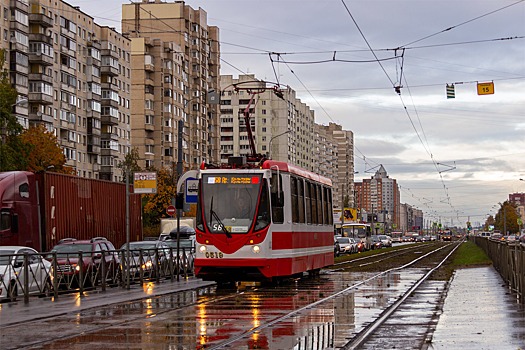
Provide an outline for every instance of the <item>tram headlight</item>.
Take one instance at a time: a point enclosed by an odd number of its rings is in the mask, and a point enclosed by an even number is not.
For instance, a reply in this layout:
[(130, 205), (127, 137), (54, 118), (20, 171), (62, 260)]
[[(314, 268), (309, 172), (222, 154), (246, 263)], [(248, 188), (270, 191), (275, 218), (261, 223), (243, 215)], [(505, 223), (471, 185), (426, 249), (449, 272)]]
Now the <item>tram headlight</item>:
[(254, 245), (252, 248), (253, 253), (258, 254), (260, 251), (260, 247), (258, 245)]
[(204, 253), (203, 254), (205, 253), (207, 249), (205, 245), (201, 245), (199, 248), (200, 253)]

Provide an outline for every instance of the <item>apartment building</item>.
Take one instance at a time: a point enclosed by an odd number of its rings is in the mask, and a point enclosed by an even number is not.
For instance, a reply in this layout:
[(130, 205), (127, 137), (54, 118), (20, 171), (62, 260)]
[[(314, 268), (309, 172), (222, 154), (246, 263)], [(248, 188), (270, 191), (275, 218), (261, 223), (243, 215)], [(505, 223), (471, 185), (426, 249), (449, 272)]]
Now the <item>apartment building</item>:
[(79, 176), (117, 181), (123, 178), (117, 166), (130, 149), (130, 56), (131, 42), (112, 28), (97, 25), (91, 16), (63, 1), (49, 0), (2, 0), (2, 17), (0, 29), (2, 33), (2, 47), (8, 50), (8, 63), (11, 81), (20, 96), (13, 109), (23, 127), (40, 123), (56, 135), (67, 159), (67, 165), (73, 168)]
[(361, 182), (355, 184), (356, 202), (358, 207), (362, 213), (371, 214), (375, 216), (379, 222), (385, 223), (386, 227), (395, 228), (400, 227), (400, 194), (399, 187), (396, 180), (389, 177), (384, 167), (381, 164), (374, 175), (369, 179), (365, 179)]
[[(334, 159), (332, 164), (333, 173), (330, 178), (332, 179), (334, 188), (333, 191), (334, 205), (341, 209), (346, 198), (348, 207), (355, 207), (354, 192), (354, 162), (353, 131), (343, 130), (341, 125), (331, 123), (327, 126), (321, 125), (317, 126), (326, 136), (327, 142), (333, 147), (334, 153)], [(319, 155), (318, 162), (322, 162), (322, 159)]]
[(256, 154), (262, 154), (275, 160), (284, 161), (312, 171), (317, 164), (312, 149), (316, 146), (312, 137), (315, 131), (314, 112), (296, 97), (295, 91), (290, 88), (282, 89), (257, 79), (254, 75), (240, 75), (237, 79), (230, 75), (221, 75), (221, 86), (220, 129), (221, 162), (226, 163), (229, 156), (247, 156), (251, 154), (250, 143), (244, 117), (245, 110), (249, 108), (249, 123), (253, 134)]
[(212, 163), (219, 161), (218, 114), (218, 106), (208, 104), (206, 98), (209, 92), (219, 90), (219, 28), (207, 25), (207, 13), (202, 9), (195, 10), (181, 1), (169, 3), (158, 0), (152, 1), (144, 1), (122, 5), (122, 33), (132, 41), (132, 116), (132, 146), (138, 148), (141, 167), (174, 168), (179, 159), (178, 151), (179, 139), (181, 143), (183, 170), (198, 168), (202, 162)]

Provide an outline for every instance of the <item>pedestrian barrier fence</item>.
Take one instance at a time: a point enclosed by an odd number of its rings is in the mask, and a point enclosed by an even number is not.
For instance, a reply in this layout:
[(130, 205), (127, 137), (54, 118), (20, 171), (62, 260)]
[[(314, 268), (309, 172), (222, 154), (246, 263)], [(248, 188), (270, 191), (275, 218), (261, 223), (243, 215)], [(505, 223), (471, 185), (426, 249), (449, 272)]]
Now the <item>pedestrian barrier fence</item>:
[(492, 240), (488, 238), (476, 236), (471, 236), (470, 239), (483, 250), (492, 261), (495, 268), (500, 274), (510, 288), (518, 294), (519, 300), (521, 303), (525, 304), (525, 244), (517, 242), (508, 242), (496, 240)]
[(102, 251), (94, 255), (82, 252), (66, 253), (48, 252), (50, 253), (0, 255), (0, 301), (15, 301), (23, 296), (24, 302), (29, 302), (29, 296), (52, 296), (57, 297), (61, 294), (99, 289), (103, 291), (110, 287), (127, 287), (131, 284), (141, 284), (145, 282), (169, 279), (173, 280), (182, 276), (186, 278), (193, 274), (194, 249), (182, 248), (177, 256), (177, 250), (173, 248), (156, 248), (143, 250), (129, 250), (129, 255), (126, 250)]

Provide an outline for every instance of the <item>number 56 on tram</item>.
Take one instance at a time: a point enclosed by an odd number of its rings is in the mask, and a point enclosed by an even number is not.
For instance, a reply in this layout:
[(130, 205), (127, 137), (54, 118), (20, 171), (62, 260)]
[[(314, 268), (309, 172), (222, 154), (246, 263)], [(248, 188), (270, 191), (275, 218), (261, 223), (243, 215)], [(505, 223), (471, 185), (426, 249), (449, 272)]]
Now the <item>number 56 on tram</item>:
[(196, 236), (197, 246), (194, 263), (196, 276), (205, 280), (212, 280), (221, 282), (242, 281), (270, 281), (285, 277), (300, 276), (303, 272), (318, 273), (320, 269), (332, 264), (334, 260), (333, 247), (334, 241), (331, 180), (283, 162), (266, 160), (258, 168), (208, 169), (203, 165), (199, 173), (199, 190), (196, 220)]

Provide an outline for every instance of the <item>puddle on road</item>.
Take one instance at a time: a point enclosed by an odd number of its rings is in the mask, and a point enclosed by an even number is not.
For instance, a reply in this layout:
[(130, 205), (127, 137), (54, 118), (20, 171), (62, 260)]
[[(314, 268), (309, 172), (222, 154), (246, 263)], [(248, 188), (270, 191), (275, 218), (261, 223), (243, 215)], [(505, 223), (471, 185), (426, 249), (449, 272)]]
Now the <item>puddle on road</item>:
[[(95, 344), (103, 348), (122, 349), (151, 347), (204, 349), (216, 346), (227, 340), (234, 339), (228, 347), (232, 349), (304, 349), (321, 349), (342, 347), (351, 338), (376, 317), (423, 274), (422, 270), (414, 269), (409, 271), (391, 272), (325, 302), (312, 309), (305, 309), (282, 322), (261, 328), (269, 322), (321, 299), (365, 279), (372, 274), (362, 273), (334, 273), (314, 279), (308, 279), (283, 285), (274, 290), (245, 286), (232, 297), (226, 297), (232, 290), (219, 290), (215, 293), (201, 294), (190, 292), (169, 295), (92, 310), (83, 311), (80, 317), (68, 319), (64, 316), (45, 322), (64, 330), (69, 321), (76, 323), (76, 332), (82, 334), (41, 347), (47, 349), (84, 349)], [(508, 326), (524, 328), (523, 313)], [(205, 302), (218, 296), (224, 298), (218, 303), (209, 305)], [(242, 339), (235, 340), (239, 334), (246, 334)], [(179, 308), (192, 302), (191, 307)], [(408, 321), (411, 315), (404, 315)]]

